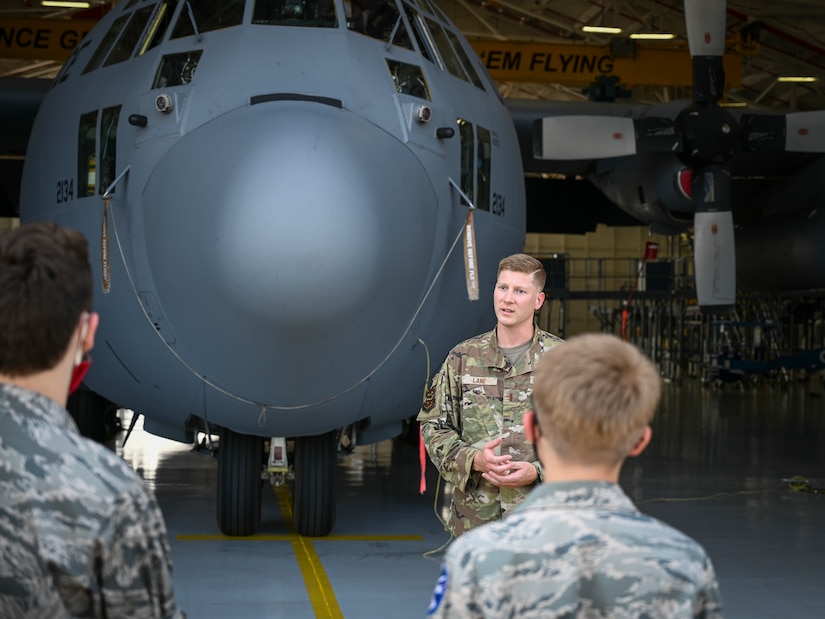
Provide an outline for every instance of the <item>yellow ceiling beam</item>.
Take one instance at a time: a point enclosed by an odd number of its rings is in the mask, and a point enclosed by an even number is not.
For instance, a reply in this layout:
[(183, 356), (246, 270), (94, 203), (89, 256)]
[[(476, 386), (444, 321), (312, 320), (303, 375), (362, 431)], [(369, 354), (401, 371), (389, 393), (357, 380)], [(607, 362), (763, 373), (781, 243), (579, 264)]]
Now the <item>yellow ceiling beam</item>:
[[(627, 87), (646, 85), (681, 87), (692, 87), (692, 64), (687, 46), (671, 44), (640, 44), (636, 42), (632, 47), (632, 54), (614, 56), (609, 45), (564, 44), (507, 42), (494, 40), (470, 39), (471, 44), (496, 82), (551, 83), (572, 86), (589, 86), (600, 76), (618, 76), (622, 86)], [(726, 89), (741, 87), (743, 54), (754, 55), (758, 50), (752, 46), (746, 49), (733, 45), (726, 53), (723, 59)]]
[(0, 19), (0, 59), (51, 60), (65, 61), (81, 40), (98, 21), (95, 20), (51, 19)]

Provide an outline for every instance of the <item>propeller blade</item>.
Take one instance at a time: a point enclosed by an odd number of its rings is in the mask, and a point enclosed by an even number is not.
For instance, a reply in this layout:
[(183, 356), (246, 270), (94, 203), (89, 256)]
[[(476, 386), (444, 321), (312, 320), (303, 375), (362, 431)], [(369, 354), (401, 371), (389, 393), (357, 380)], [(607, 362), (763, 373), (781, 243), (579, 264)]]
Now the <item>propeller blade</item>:
[(686, 26), (691, 57), (704, 56), (720, 56), (724, 55), (726, 18), (726, 0), (684, 0)]
[(710, 166), (693, 172), (692, 192), (697, 208), (694, 218), (694, 271), (698, 303), (703, 313), (727, 313), (734, 310), (736, 298), (735, 253), (734, 225), (730, 204), (730, 172), (723, 166)]
[(814, 111), (810, 112), (802, 112), (790, 113), (786, 115), (786, 150), (794, 152), (803, 152), (820, 153), (825, 152), (825, 111)]
[(685, 0), (685, 14), (690, 53), (693, 65), (693, 97), (695, 102), (716, 102), (722, 98), (724, 90), (724, 78), (723, 57), (725, 44), (726, 6), (725, 0)]
[(542, 118), (538, 121), (541, 125), (539, 133), (541, 139), (534, 145), (534, 155), (537, 159), (558, 160), (576, 160), (628, 156), (636, 153), (636, 142), (633, 119), (622, 117), (598, 116), (563, 116)]
[(786, 115), (780, 114), (754, 114), (746, 113), (741, 115), (739, 123), (742, 129), (741, 142), (744, 149), (750, 152), (762, 153), (781, 152), (786, 149)]

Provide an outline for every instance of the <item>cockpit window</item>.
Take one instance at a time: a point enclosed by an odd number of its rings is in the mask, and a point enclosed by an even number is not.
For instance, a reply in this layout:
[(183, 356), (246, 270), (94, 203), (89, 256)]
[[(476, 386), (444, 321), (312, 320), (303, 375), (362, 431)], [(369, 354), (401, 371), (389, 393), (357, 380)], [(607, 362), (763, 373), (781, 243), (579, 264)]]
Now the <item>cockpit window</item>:
[(336, 28), (338, 24), (333, 0), (256, 0), (252, 20), (252, 24)]
[(474, 85), (482, 90), (484, 89), (483, 84), (479, 76), (475, 70), (468, 55), (467, 55), (458, 38), (452, 31), (446, 29), (446, 33), (465, 71)]
[(150, 5), (137, 10), (132, 15), (132, 16), (105, 62), (103, 66), (109, 66), (129, 59), (155, 7)]
[(203, 50), (192, 51), (167, 55), (163, 57), (152, 85), (152, 89), (164, 88), (189, 84), (193, 78)]
[(174, 39), (240, 25), (243, 19), (245, 0), (225, 0), (219, 3), (208, 0), (184, 0), (184, 5), (180, 13), (171, 37)]
[(458, 57), (452, 48), (448, 39), (445, 31), (440, 24), (430, 19), (426, 19), (427, 25), (432, 35), (433, 40), (444, 63), (448, 71), (454, 76), (469, 82), (469, 79)]
[(436, 64), (436, 55), (433, 53), (434, 45), (429, 39), (429, 34), (423, 22), (423, 18), (411, 7), (403, 2), (403, 7), (414, 36), (418, 44), (418, 47), (425, 59)]
[(462, 193), (475, 201), (474, 207), (486, 211), (490, 211), (491, 147), (491, 134), (489, 130), (480, 126), (476, 127), (471, 123), (463, 119), (458, 119), (461, 156), (461, 170), (460, 181)]
[(152, 18), (150, 25), (146, 32), (145, 36), (138, 51), (138, 55), (142, 55), (159, 44), (162, 40), (171, 22), (171, 19), (179, 0), (163, 0), (159, 5), (157, 10)]
[(100, 159), (97, 170), (99, 193), (102, 194), (108, 189), (115, 179), (117, 170), (117, 161), (116, 157), (117, 147), (117, 132), (121, 106), (116, 106), (103, 109), (101, 117), (100, 138)]
[(116, 19), (112, 24), (88, 63), (83, 71), (84, 74), (89, 72), (98, 68), (107, 54), (113, 42), (118, 36), (129, 18), (131, 14), (125, 14)]
[(393, 0), (350, 0), (345, 2), (347, 28), (353, 31), (410, 50), (414, 50), (409, 34), (399, 11)]
[(446, 23), (450, 21), (444, 13), (445, 12), (441, 11), (437, 4), (428, 0), (417, 0), (417, 4), (422, 10), (430, 13), (438, 17)]
[(98, 112), (94, 111), (84, 114), (80, 117), (78, 139), (78, 157), (77, 161), (78, 171), (77, 194), (78, 198), (94, 195), (97, 181), (96, 168), (96, 135)]
[(410, 64), (387, 59), (387, 63), (396, 91), (401, 94), (404, 94), (427, 100), (431, 100), (429, 90), (421, 68), (415, 65)]

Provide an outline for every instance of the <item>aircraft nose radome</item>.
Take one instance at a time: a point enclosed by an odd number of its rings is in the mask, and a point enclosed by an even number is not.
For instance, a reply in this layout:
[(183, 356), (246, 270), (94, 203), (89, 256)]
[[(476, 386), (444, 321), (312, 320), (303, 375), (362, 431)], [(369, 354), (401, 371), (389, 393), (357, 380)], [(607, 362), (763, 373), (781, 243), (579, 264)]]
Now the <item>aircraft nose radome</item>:
[[(408, 148), (388, 134), (347, 111), (316, 104), (292, 102), (255, 106), (215, 121), (184, 137), (164, 157), (148, 182), (145, 198), (146, 249), (159, 301), (181, 346), (192, 351), (191, 365), (227, 383), (243, 364), (247, 373), (256, 371), (254, 364), (270, 364), (273, 354), (287, 349), (296, 361), (305, 350), (323, 348), (329, 365), (352, 364), (352, 352), (367, 346), (380, 360), (403, 333), (423, 293), (433, 249), (436, 198), (424, 169)], [(252, 358), (232, 359), (232, 350), (253, 350)], [(256, 380), (249, 375), (236, 381), (254, 389)], [(337, 361), (335, 349), (348, 349)]]

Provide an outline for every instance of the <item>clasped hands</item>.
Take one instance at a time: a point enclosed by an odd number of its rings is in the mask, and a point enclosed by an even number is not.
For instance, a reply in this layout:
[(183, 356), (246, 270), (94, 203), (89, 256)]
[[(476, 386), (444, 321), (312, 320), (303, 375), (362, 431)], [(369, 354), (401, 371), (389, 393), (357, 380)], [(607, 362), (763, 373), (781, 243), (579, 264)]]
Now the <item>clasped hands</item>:
[(513, 461), (511, 455), (496, 455), (495, 450), (503, 441), (500, 437), (486, 443), (480, 452), (476, 454), (473, 460), (473, 470), (482, 472), (482, 477), (496, 486), (513, 488), (530, 485), (536, 481), (539, 474), (531, 462)]

